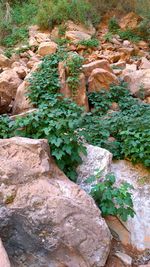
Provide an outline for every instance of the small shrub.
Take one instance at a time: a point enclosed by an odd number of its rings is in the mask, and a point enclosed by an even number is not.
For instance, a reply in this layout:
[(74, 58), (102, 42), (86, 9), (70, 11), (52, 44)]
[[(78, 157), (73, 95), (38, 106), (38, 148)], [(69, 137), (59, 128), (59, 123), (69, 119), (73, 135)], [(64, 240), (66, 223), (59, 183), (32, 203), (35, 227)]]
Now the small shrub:
[(112, 41), (113, 35), (111, 32), (107, 32), (104, 36), (104, 40), (108, 42), (111, 42)]
[(86, 46), (88, 48), (94, 48), (99, 46), (99, 41), (100, 40), (96, 39), (92, 38), (94, 39), (84, 40), (79, 42), (78, 44), (81, 45)]
[(135, 42), (135, 43), (140, 41), (141, 39), (141, 37), (131, 29), (128, 29), (124, 31), (118, 31), (118, 33), (121, 39), (126, 40), (130, 40), (131, 42)]
[(108, 27), (110, 32), (115, 33), (117, 33), (118, 29), (120, 28), (118, 23), (115, 17), (114, 17), (110, 19), (108, 23)]
[(110, 174), (106, 175), (104, 179), (101, 178), (101, 172), (98, 171), (95, 175), (92, 176), (86, 181), (91, 183), (92, 182), (90, 194), (94, 199), (97, 205), (100, 209), (103, 217), (110, 215), (117, 216), (123, 221), (127, 221), (128, 217), (134, 217), (135, 213), (133, 209), (132, 194), (128, 191), (133, 188), (130, 184), (125, 182), (123, 183), (118, 187), (115, 184), (116, 180), (114, 175), (110, 173)]

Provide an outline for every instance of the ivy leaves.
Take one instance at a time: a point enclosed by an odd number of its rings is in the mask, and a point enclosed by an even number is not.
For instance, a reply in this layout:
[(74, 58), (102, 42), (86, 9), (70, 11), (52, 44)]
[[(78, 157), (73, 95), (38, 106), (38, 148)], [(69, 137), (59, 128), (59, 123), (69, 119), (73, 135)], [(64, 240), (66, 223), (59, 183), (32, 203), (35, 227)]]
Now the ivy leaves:
[(93, 198), (100, 209), (104, 217), (110, 215), (116, 216), (120, 217), (123, 221), (127, 221), (127, 220), (129, 216), (134, 217), (135, 212), (134, 212), (133, 208), (132, 195), (129, 190), (133, 189), (133, 187), (128, 183), (122, 183), (119, 187), (115, 185), (116, 179), (114, 175), (115, 174), (110, 173), (106, 175), (104, 179), (101, 178), (101, 172), (97, 171), (98, 172), (87, 180), (88, 183), (92, 181), (91, 189), (90, 193)]

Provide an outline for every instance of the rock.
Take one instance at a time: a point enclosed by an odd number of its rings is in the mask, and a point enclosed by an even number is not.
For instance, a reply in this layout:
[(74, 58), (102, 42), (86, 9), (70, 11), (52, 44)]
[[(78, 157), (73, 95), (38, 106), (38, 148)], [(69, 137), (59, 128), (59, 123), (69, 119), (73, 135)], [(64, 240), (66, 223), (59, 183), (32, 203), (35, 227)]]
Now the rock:
[(93, 26), (92, 24), (88, 23), (88, 25), (86, 28), (84, 25), (80, 24), (76, 24), (72, 21), (67, 21), (65, 25), (68, 31), (76, 31), (83, 32), (85, 33), (93, 36), (96, 32), (96, 30)]
[(125, 74), (124, 77), (124, 81), (128, 83), (129, 84), (129, 88), (132, 94), (136, 96), (139, 94), (140, 90), (143, 90), (145, 96), (150, 96), (150, 69), (144, 69), (142, 70), (137, 70), (130, 73)]
[(27, 89), (29, 85), (29, 84), (26, 80), (18, 87), (16, 95), (13, 106), (12, 113), (14, 115), (19, 114), (23, 112), (27, 111), (31, 108), (33, 107), (31, 103), (26, 95), (27, 93)]
[(86, 144), (87, 153), (86, 157), (84, 154), (82, 157), (82, 163), (77, 169), (78, 179), (77, 177), (77, 182), (81, 187), (87, 191), (89, 191), (90, 185), (89, 183), (87, 186), (86, 182), (87, 178), (95, 173), (96, 170), (102, 171), (102, 176), (104, 176), (108, 173), (110, 172), (111, 163), (112, 159), (112, 154), (108, 151), (99, 147)]
[(3, 246), (1, 239), (0, 240), (0, 267), (11, 267), (10, 264), (7, 254), (4, 247)]
[(109, 258), (105, 267), (126, 267), (120, 259), (113, 255), (112, 254)]
[(130, 47), (131, 43), (130, 41), (126, 40), (123, 41), (123, 46), (128, 47)]
[(5, 186), (16, 186), (16, 195), (6, 206), (0, 207), (0, 231), (5, 237), (5, 243), (10, 259), (15, 266), (36, 266), (38, 261), (38, 267), (49, 266), (55, 267), (66, 266), (81, 266), (85, 267), (89, 266), (100, 267), (104, 266), (110, 249), (110, 233), (104, 220), (101, 218), (100, 213), (92, 198), (71, 181), (59, 170), (50, 156), (48, 144), (46, 140), (35, 140), (17, 137), (0, 141), (0, 171), (0, 182), (5, 184)]
[(0, 75), (0, 100), (1, 98), (0, 105), (0, 112), (4, 113), (8, 111), (9, 107), (10, 104), (13, 98), (15, 98), (16, 92), (18, 87), (22, 82), (22, 81), (14, 70), (11, 69), (3, 71)]
[(126, 67), (126, 62), (124, 61), (117, 61), (119, 62), (109, 65), (113, 68), (114, 67), (113, 71), (115, 68), (116, 68), (120, 69), (119, 68), (121, 69)]
[(91, 35), (88, 34), (84, 32), (78, 31), (66, 31), (65, 38), (71, 41), (76, 43), (83, 40), (87, 40), (91, 39)]
[(142, 20), (142, 18), (140, 16), (133, 12), (131, 12), (129, 13), (123, 17), (122, 18), (119, 24), (119, 25), (121, 28), (122, 29), (136, 29), (138, 25)]
[(113, 84), (118, 84), (118, 80), (116, 76), (113, 74), (105, 70), (100, 68), (97, 68), (93, 70), (89, 78), (88, 82), (89, 86), (88, 91), (91, 92), (100, 91), (102, 89), (109, 89), (110, 85)]
[(85, 77), (83, 73), (80, 74), (79, 79), (79, 84), (77, 88), (74, 93), (72, 91), (67, 82), (67, 73), (66, 69), (64, 65), (64, 62), (60, 62), (59, 65), (58, 69), (59, 73), (59, 77), (61, 86), (60, 94), (61, 92), (64, 96), (64, 97), (73, 99), (79, 106), (83, 106), (87, 112), (89, 109), (88, 100), (86, 92), (86, 84)]
[[(149, 197), (150, 191), (149, 175), (149, 171), (141, 165), (133, 165), (130, 162), (124, 160), (113, 162), (111, 171), (115, 174), (117, 183), (118, 184), (123, 181), (130, 183), (136, 189), (132, 191), (133, 197), (133, 202), (134, 206), (135, 214), (134, 218), (129, 218), (127, 222), (122, 224), (128, 233), (128, 237), (126, 234), (126, 245), (130, 245), (133, 248), (139, 251), (142, 251), (150, 248), (150, 234), (149, 223), (150, 205), (150, 201)], [(121, 234), (125, 241), (125, 234), (124, 236), (125, 231), (120, 228), (118, 233), (120, 237), (120, 232)]]
[(125, 266), (130, 267), (132, 266), (132, 258), (128, 255), (119, 251), (115, 253), (115, 256), (121, 260), (124, 264)]
[(150, 62), (147, 58), (143, 57), (141, 60), (140, 69), (150, 69)]
[(18, 75), (20, 79), (24, 79), (28, 73), (28, 69), (27, 68), (23, 66), (18, 66), (20, 67), (14, 67), (14, 69), (12, 70), (16, 71), (16, 72)]
[(90, 76), (92, 71), (97, 68), (100, 68), (105, 70), (109, 72), (112, 72), (112, 70), (107, 60), (98, 60), (91, 62), (87, 64), (85, 64), (82, 66), (83, 72), (84, 73), (86, 77), (89, 77)]
[(42, 42), (39, 47), (38, 50), (38, 54), (41, 56), (45, 56), (50, 54), (54, 54), (55, 53), (57, 49), (57, 45), (56, 43), (51, 41), (52, 42)]
[(0, 68), (2, 68), (9, 67), (11, 62), (10, 59), (5, 56), (6, 55), (0, 54)]
[(137, 45), (138, 45), (139, 48), (147, 51), (148, 49), (149, 51), (149, 46), (147, 42), (140, 40), (142, 41), (139, 41)]

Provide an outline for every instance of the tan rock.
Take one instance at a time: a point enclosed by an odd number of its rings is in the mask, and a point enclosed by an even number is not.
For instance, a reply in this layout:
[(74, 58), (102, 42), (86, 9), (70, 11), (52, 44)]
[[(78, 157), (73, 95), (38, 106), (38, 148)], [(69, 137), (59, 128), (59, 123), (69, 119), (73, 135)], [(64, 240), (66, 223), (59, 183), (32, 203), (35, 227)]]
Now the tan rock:
[(123, 17), (122, 18), (119, 24), (122, 29), (125, 29), (130, 28), (128, 29), (133, 29), (137, 28), (138, 24), (142, 21), (142, 18), (138, 15), (133, 12), (131, 12), (129, 13)]
[(17, 74), (15, 70), (10, 69), (3, 71), (0, 75), (0, 112), (3, 113), (7, 112), (7, 111), (9, 108), (9, 106), (13, 98), (15, 98), (16, 92), (18, 87), (22, 82), (22, 81)]
[[(89, 266), (100, 267), (104, 266), (110, 250), (110, 241), (111, 237), (107, 226), (92, 198), (71, 181), (59, 170), (50, 156), (48, 144), (46, 140), (35, 140), (17, 137), (9, 139), (0, 140), (0, 181), (9, 186), (15, 185), (17, 190), (15, 197), (5, 208), (0, 207), (0, 221), (1, 231), (5, 236), (7, 248), (15, 266), (21, 266), (22, 257), (27, 266), (36, 266), (38, 261), (38, 267), (52, 265), (50, 266), (60, 267), (60, 263), (64, 266), (81, 266), (85, 267)], [(6, 230), (6, 225), (6, 221), (9, 231), (3, 231), (4, 226)], [(17, 260), (14, 256), (14, 251), (17, 255)]]
[(141, 40), (141, 41), (138, 42), (137, 46), (141, 49), (145, 50), (149, 50), (149, 46), (147, 42)]
[(88, 25), (86, 28), (84, 25), (80, 24), (76, 24), (72, 21), (67, 21), (65, 25), (68, 31), (76, 31), (83, 32), (90, 35), (93, 35), (97, 32), (96, 31), (92, 24), (88, 23)]
[(126, 267), (122, 261), (120, 259), (113, 255), (109, 256), (109, 257), (105, 267)]
[(58, 69), (59, 71), (59, 77), (61, 86), (60, 93), (61, 93), (65, 96), (64, 97), (73, 99), (79, 106), (83, 106), (87, 112), (89, 110), (88, 99), (86, 93), (86, 84), (85, 77), (83, 73), (80, 74), (79, 80), (79, 84), (75, 92), (72, 92), (71, 88), (69, 88), (69, 86), (67, 82), (67, 73), (66, 69), (64, 65), (64, 62), (60, 62), (59, 65)]
[(52, 42), (42, 42), (39, 47), (38, 50), (38, 54), (41, 56), (45, 56), (50, 54), (54, 54), (55, 53), (57, 49), (57, 45), (56, 43), (51, 41)]
[(146, 96), (150, 96), (150, 69), (145, 69), (141, 70), (137, 70), (126, 74), (124, 74), (124, 81), (125, 81), (129, 84), (129, 88), (132, 94), (138, 96), (140, 90), (144, 90), (143, 91), (145, 95)]
[(148, 58), (143, 57), (141, 60), (140, 69), (150, 69), (150, 60), (146, 59)]
[(11, 267), (9, 260), (9, 259), (6, 252), (4, 247), (3, 246), (1, 239), (0, 240), (0, 267)]
[(128, 255), (119, 251), (115, 253), (115, 256), (121, 260), (126, 267), (132, 267), (132, 258)]
[(24, 79), (28, 73), (28, 69), (27, 68), (23, 66), (18, 66), (20, 67), (14, 67), (13, 70), (16, 71), (16, 72), (18, 75), (20, 79)]
[(27, 89), (29, 85), (30, 84), (26, 81), (25, 81), (18, 87), (15, 99), (13, 106), (12, 114), (14, 115), (19, 114), (28, 110), (33, 107), (32, 106), (32, 105), (26, 95), (27, 93)]
[(109, 89), (109, 86), (112, 84), (118, 84), (118, 80), (116, 76), (113, 74), (103, 69), (99, 68), (95, 69), (94, 69), (91, 74), (88, 81), (89, 87), (88, 91), (90, 92), (99, 91), (102, 89)]
[(85, 64), (82, 66), (83, 72), (84, 73), (86, 77), (89, 77), (90, 76), (92, 71), (97, 68), (100, 68), (110, 72), (113, 72), (112, 69), (109, 64), (107, 60), (98, 60), (91, 62), (87, 64)]
[(76, 43), (77, 42), (84, 40), (87, 40), (91, 39), (91, 35), (88, 34), (84, 32), (76, 31), (66, 31), (65, 37), (69, 40)]
[(2, 68), (9, 67), (11, 63), (10, 59), (5, 56), (6, 55), (0, 54), (0, 68)]

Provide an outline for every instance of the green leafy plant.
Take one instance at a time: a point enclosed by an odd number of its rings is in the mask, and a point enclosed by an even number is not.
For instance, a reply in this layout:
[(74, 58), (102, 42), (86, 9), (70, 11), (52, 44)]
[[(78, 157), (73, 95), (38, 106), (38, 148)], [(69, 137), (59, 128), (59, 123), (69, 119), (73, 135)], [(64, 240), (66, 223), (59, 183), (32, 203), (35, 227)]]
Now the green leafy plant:
[(140, 41), (141, 39), (141, 37), (137, 34), (139, 33), (134, 32), (132, 29), (128, 29), (124, 31), (119, 30), (118, 33), (121, 39), (126, 40), (128, 40), (132, 42), (136, 42), (135, 43)]
[(95, 38), (92, 39), (79, 41), (78, 44), (81, 45), (86, 46), (88, 48), (94, 48), (99, 46), (99, 40), (97, 39), (93, 39)]
[(133, 209), (132, 195), (129, 190), (134, 188), (130, 185), (131, 184), (125, 182), (118, 186), (115, 185), (116, 179), (114, 175), (115, 174), (110, 173), (106, 175), (104, 179), (102, 178), (101, 177), (101, 172), (97, 171), (97, 173), (87, 179), (87, 183), (92, 183), (91, 185), (91, 189), (90, 194), (94, 199), (97, 205), (100, 209), (103, 217), (110, 215), (117, 216), (123, 221), (127, 221), (128, 217), (134, 217), (135, 213)]
[(67, 82), (71, 91), (72, 91), (72, 96), (75, 97), (78, 89), (79, 83), (79, 75), (80, 75), (83, 62), (83, 57), (82, 57), (75, 53), (72, 53), (68, 58), (66, 62), (66, 66), (68, 70), (68, 75)]
[(119, 28), (120, 28), (116, 18), (114, 17), (113, 17), (109, 20), (108, 25), (109, 31), (112, 33), (117, 33)]
[(108, 42), (111, 42), (112, 41), (113, 35), (111, 32), (107, 32), (104, 36), (104, 40)]

